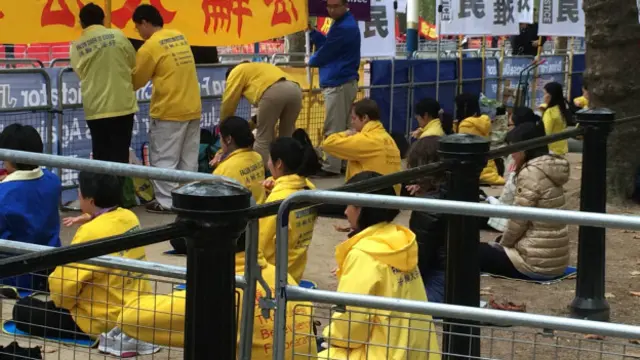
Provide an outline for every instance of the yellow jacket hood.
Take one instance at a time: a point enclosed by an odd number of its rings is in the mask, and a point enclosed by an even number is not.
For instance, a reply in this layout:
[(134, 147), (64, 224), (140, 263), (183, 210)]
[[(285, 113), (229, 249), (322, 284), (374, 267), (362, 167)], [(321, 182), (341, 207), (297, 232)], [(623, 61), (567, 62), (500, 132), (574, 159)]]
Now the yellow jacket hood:
[(481, 136), (486, 137), (490, 135), (491, 131), (491, 122), (490, 118), (486, 115), (482, 115), (477, 117), (469, 117), (465, 119), (460, 123), (458, 131), (459, 133), (472, 134)]
[[(415, 234), (407, 228), (402, 226), (390, 223), (379, 223), (363, 230), (336, 247), (336, 258), (339, 268), (349, 252), (353, 249), (357, 249), (368, 254), (378, 261), (397, 269), (405, 272), (415, 269), (418, 263), (418, 247)], [(340, 276), (340, 270), (338, 270), (338, 276)]]

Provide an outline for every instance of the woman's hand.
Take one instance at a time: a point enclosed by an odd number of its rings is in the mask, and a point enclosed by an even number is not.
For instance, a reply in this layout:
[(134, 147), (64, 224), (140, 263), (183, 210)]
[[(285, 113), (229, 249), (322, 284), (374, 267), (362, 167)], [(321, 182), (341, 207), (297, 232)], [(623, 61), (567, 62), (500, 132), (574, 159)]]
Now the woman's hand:
[(424, 131), (420, 128), (418, 128), (411, 133), (411, 137), (417, 140), (422, 133)]
[(263, 188), (264, 187), (267, 191), (271, 191), (275, 185), (275, 181), (273, 178), (269, 178), (262, 181)]
[(343, 226), (335, 224), (333, 226), (336, 231), (339, 232), (351, 232), (352, 230), (351, 226), (347, 225), (348, 226)]
[(209, 163), (209, 164), (211, 167), (215, 167), (221, 162), (222, 158), (222, 152), (218, 152), (220, 153), (217, 153)]
[(68, 217), (64, 218), (62, 222), (64, 226), (69, 227), (75, 225), (79, 225), (83, 224), (87, 222), (92, 218), (89, 214), (82, 214), (82, 215), (75, 217)]
[(419, 194), (420, 190), (421, 190), (419, 185), (415, 184), (411, 185), (408, 185), (405, 187), (407, 191), (408, 191), (410, 195), (415, 196), (418, 194)]

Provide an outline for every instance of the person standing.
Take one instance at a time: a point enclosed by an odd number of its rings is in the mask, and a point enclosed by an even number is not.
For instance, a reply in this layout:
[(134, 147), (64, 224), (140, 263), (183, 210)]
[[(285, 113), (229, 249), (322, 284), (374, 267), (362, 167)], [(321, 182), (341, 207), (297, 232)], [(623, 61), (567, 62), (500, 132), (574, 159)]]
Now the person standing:
[(542, 47), (546, 41), (546, 37), (538, 37), (538, 23), (531, 24), (521, 23), (519, 24), (520, 30), (520, 35), (512, 36), (510, 40), (512, 48), (512, 54), (515, 56), (538, 56), (538, 47), (542, 48)]
[(120, 30), (105, 28), (104, 23), (105, 15), (102, 7), (90, 2), (80, 10), (79, 17), (83, 32), (79, 39), (74, 42), (70, 49), (71, 65), (80, 80), (85, 118), (91, 135), (93, 159), (123, 163), (129, 163), (129, 149), (131, 144), (134, 115), (138, 110), (131, 74), (135, 66), (136, 56), (135, 50), (124, 34)]
[[(310, 37), (317, 49), (308, 62), (309, 66), (319, 68), (320, 82), (325, 102), (324, 137), (347, 130), (352, 106), (358, 91), (359, 70), (361, 55), (361, 36), (357, 22), (348, 9), (347, 0), (327, 0), (327, 12), (334, 22), (326, 36), (314, 29), (311, 30)], [(327, 155), (321, 175), (328, 176), (341, 174), (342, 160)]]
[(222, 100), (220, 115), (221, 122), (234, 115), (239, 102), (243, 95), (254, 106), (258, 106), (258, 117), (256, 139), (254, 150), (262, 156), (263, 164), (267, 164), (269, 157), (269, 146), (275, 138), (275, 126), (279, 119), (279, 137), (290, 137), (295, 129), (295, 124), (302, 107), (302, 90), (296, 82), (290, 80), (285, 72), (273, 64), (258, 62), (253, 63), (245, 62), (230, 68), (226, 74), (226, 86)]
[[(185, 36), (178, 31), (163, 28), (164, 24), (161, 15), (157, 9), (151, 5), (144, 4), (137, 7), (133, 15), (133, 21), (138, 32), (145, 42), (137, 52), (136, 65), (133, 74), (134, 89), (142, 88), (151, 79), (153, 86), (150, 108), (149, 144), (151, 165), (161, 168), (197, 171), (201, 113), (202, 109), (199, 84), (193, 55)], [(170, 213), (172, 204), (171, 192), (178, 184), (158, 181), (153, 181), (156, 201), (147, 205), (147, 211), (155, 213)]]

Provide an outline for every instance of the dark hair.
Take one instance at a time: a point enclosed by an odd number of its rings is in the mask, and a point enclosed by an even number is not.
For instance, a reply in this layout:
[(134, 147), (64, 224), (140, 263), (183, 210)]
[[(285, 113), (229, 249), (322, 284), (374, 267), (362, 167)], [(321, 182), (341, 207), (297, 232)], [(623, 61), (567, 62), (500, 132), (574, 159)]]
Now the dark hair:
[(103, 209), (118, 206), (122, 203), (123, 191), (122, 178), (114, 175), (106, 174), (99, 174), (81, 171), (78, 176), (79, 188), (83, 198), (93, 199), (96, 206)]
[(142, 4), (137, 7), (132, 16), (133, 23), (140, 24), (145, 21), (156, 27), (164, 27), (164, 21), (159, 11), (154, 6), (147, 4)]
[(273, 163), (280, 159), (283, 163), (285, 168), (285, 174), (297, 174), (301, 176), (306, 177), (313, 175), (321, 169), (321, 164), (318, 156), (307, 133), (302, 129), (296, 129), (291, 137), (280, 137), (270, 144), (270, 156)]
[(586, 90), (588, 90), (588, 84), (587, 79), (586, 81), (583, 77), (582, 82), (582, 88)]
[(227, 118), (222, 121), (219, 128), (221, 137), (225, 137), (230, 136), (234, 141), (236, 145), (240, 148), (252, 148), (255, 139), (253, 134), (250, 129), (249, 123), (245, 119), (236, 116), (232, 116)]
[[(37, 130), (31, 126), (14, 123), (6, 127), (0, 134), (0, 148), (4, 149), (38, 153), (43, 153), (43, 142)], [(38, 168), (38, 165), (21, 164), (11, 162), (17, 170), (32, 170)]]
[(415, 107), (415, 114), (423, 117), (428, 114), (431, 118), (435, 119), (439, 117), (439, 113), (441, 108), (439, 102), (432, 98), (424, 98), (417, 103)]
[[(407, 164), (408, 168), (414, 168), (440, 161), (438, 152), (440, 136), (426, 136), (428, 137), (421, 138), (412, 145), (407, 156)], [(444, 183), (444, 171), (434, 173), (417, 180), (416, 183), (421, 186), (422, 191), (427, 191), (438, 190), (440, 186)]]
[(548, 104), (546, 109), (549, 109), (555, 106), (558, 106), (562, 115), (563, 119), (566, 123), (572, 121), (572, 115), (569, 109), (568, 103), (564, 96), (563, 91), (562, 85), (556, 82), (551, 82), (544, 85), (544, 90), (549, 94), (551, 98)]
[(512, 112), (512, 119), (514, 126), (517, 126), (529, 122), (535, 123), (540, 121), (540, 117), (534, 113), (532, 109), (527, 107), (522, 106), (515, 108)]
[(89, 3), (80, 9), (79, 16), (82, 28), (86, 28), (93, 25), (104, 25), (105, 13), (101, 7), (93, 3)]
[[(369, 227), (382, 222), (390, 222), (394, 220), (400, 211), (396, 209), (386, 209), (380, 208), (362, 207), (357, 222), (357, 228), (349, 235), (352, 236)], [(383, 176), (377, 172), (369, 171), (363, 171), (350, 178), (346, 184), (350, 184)], [(369, 193), (371, 194), (396, 196), (396, 193), (392, 185), (384, 188)]]
[[(536, 122), (525, 122), (515, 126), (514, 128), (507, 133), (506, 139), (509, 144), (513, 144), (524, 141), (546, 136), (543, 121), (538, 121)], [(549, 155), (549, 150), (548, 145), (541, 145), (541, 146), (531, 149), (525, 151), (525, 163), (531, 160), (544, 155)]]
[(371, 120), (380, 120), (380, 114), (379, 109), (375, 101), (371, 99), (365, 98), (354, 103), (352, 108), (354, 113), (359, 117), (363, 117), (366, 115)]
[(456, 117), (458, 121), (462, 121), (467, 118), (476, 116), (480, 115), (479, 96), (467, 93), (463, 93), (455, 97), (456, 111)]
[(449, 135), (454, 133), (453, 125), (454, 121), (453, 115), (449, 113), (441, 113), (440, 116), (441, 125), (445, 135)]
[(230, 66), (227, 70), (225, 74), (225, 80), (228, 79), (229, 76), (232, 71), (239, 65), (247, 63), (251, 63), (249, 61), (245, 60), (237, 64)]

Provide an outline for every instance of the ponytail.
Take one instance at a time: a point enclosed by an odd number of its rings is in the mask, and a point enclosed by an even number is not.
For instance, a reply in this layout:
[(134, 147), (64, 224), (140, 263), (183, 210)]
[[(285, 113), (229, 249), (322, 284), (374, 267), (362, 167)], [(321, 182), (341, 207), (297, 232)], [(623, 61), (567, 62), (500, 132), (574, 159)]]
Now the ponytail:
[(439, 114), (439, 120), (440, 118), (442, 128), (445, 134), (446, 135), (450, 135), (454, 133), (453, 124), (453, 115), (449, 113), (444, 113), (446, 112), (442, 111)]
[(321, 168), (321, 163), (308, 135), (303, 129), (296, 129), (291, 137), (280, 137), (273, 142), (270, 147), (270, 154), (272, 162), (279, 160), (283, 162), (286, 174), (296, 174), (303, 177), (307, 177), (316, 174)]

